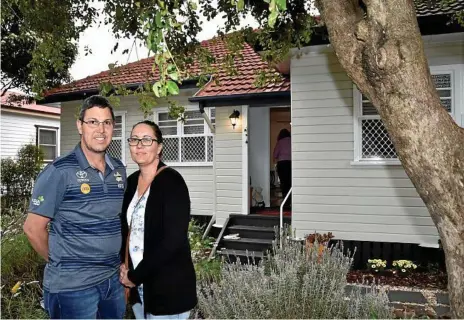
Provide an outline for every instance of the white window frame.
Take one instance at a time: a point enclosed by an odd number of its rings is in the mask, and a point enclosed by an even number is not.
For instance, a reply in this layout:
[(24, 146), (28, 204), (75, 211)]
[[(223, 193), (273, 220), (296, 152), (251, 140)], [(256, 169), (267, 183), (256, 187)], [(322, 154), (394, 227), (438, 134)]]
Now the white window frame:
[[(44, 157), (43, 162), (46, 163), (50, 163), (54, 161), (59, 155), (60, 154), (59, 147), (59, 128), (56, 127), (44, 126), (37, 125), (37, 141), (36, 143), (37, 147), (44, 146), (54, 146), (55, 148), (55, 157), (52, 159), (45, 159)], [(40, 132), (42, 131), (50, 131), (55, 132), (55, 141), (56, 141), (55, 145), (47, 144), (41, 144), (40, 141)]]
[[(181, 145), (182, 137), (213, 137), (213, 147), (214, 145), (214, 136), (205, 120), (204, 121), (204, 134), (184, 134), (184, 123), (181, 121), (177, 121), (177, 135), (163, 135), (163, 139), (166, 138), (179, 138), (180, 144), (179, 142), (178, 158), (182, 160), (181, 149)], [(214, 150), (213, 153), (213, 157), (212, 161), (198, 162), (183, 162), (181, 161), (177, 162), (163, 161), (171, 166), (189, 167), (208, 166), (213, 166), (214, 160)], [(159, 114), (168, 112), (168, 108), (157, 108), (157, 110), (154, 114), (154, 121), (157, 125), (159, 122)], [(185, 107), (185, 111), (199, 111), (199, 105), (189, 105)], [(215, 107), (204, 108), (204, 110), (211, 119), (211, 111)], [(207, 139), (205, 139), (205, 159), (208, 159), (207, 150), (208, 152), (207, 143)], [(186, 121), (186, 125), (188, 125), (188, 118)], [(215, 121), (212, 125), (216, 125)]]
[[(401, 165), (400, 159), (370, 159), (362, 158), (362, 130), (361, 121), (364, 119), (380, 119), (380, 115), (362, 115), (362, 94), (353, 83), (353, 102), (354, 110), (353, 114), (354, 134), (354, 161), (351, 162), (351, 165), (367, 165)], [(451, 74), (452, 88), (452, 96), (453, 102), (451, 115), (458, 125), (464, 126), (464, 110), (463, 101), (464, 83), (463, 79), (464, 71), (464, 65), (460, 64), (456, 65), (430, 66), (431, 74), (442, 74), (447, 73)]]
[(114, 114), (115, 118), (119, 116), (121, 116), (121, 137), (112, 137), (112, 141), (121, 141), (121, 160), (126, 167), (126, 115), (127, 111), (115, 111)]

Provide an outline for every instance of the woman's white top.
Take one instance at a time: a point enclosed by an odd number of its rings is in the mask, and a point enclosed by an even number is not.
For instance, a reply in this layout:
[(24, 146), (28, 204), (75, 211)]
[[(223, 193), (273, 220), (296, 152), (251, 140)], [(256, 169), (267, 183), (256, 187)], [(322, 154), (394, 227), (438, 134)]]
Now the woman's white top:
[[(150, 192), (150, 186), (148, 189), (139, 201), (138, 191), (136, 191), (134, 196), (132, 199), (127, 211), (127, 219), (129, 227), (131, 228), (129, 242), (129, 251), (134, 270), (143, 259), (144, 245), (144, 222), (146, 202)], [(143, 285), (141, 284), (138, 288), (139, 294), (143, 304)]]

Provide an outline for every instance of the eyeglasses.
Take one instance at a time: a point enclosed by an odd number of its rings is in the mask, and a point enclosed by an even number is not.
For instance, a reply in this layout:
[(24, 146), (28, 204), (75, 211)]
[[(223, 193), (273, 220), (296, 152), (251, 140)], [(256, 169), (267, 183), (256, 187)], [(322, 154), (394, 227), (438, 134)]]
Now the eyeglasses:
[(93, 128), (97, 128), (102, 124), (107, 128), (113, 127), (114, 122), (112, 121), (114, 120), (107, 119), (103, 121), (99, 121), (95, 119), (90, 119), (86, 121), (82, 120), (81, 121), (81, 122), (86, 123), (89, 127)]
[(144, 138), (128, 138), (127, 140), (130, 146), (137, 146), (141, 141), (142, 146), (150, 146), (154, 143), (152, 142), (158, 142), (158, 140), (156, 139), (146, 137)]

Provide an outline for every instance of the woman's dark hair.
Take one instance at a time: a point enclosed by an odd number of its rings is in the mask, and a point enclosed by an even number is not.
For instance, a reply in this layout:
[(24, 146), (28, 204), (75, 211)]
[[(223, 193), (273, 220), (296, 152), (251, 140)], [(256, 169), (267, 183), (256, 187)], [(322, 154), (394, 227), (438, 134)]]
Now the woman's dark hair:
[(284, 138), (291, 137), (291, 135), (289, 131), (290, 130), (288, 130), (284, 128), (280, 131), (277, 139), (278, 141)]
[(155, 134), (155, 136), (159, 144), (162, 144), (163, 142), (162, 133), (158, 125), (156, 124), (152, 121), (148, 120), (143, 120), (145, 121), (141, 121), (133, 125), (132, 130), (138, 125), (140, 124), (144, 124), (150, 126), (153, 130)]

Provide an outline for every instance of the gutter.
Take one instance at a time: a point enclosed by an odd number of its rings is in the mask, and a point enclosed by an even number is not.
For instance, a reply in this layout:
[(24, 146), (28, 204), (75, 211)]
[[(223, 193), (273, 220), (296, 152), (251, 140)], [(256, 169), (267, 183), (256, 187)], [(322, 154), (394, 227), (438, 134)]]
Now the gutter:
[[(77, 100), (83, 100), (89, 96), (94, 95), (99, 93), (99, 88), (88, 89), (68, 92), (61, 93), (51, 94), (36, 102), (41, 104), (45, 104), (49, 103), (70, 101)], [(180, 89), (187, 89), (196, 87), (197, 79), (190, 79), (183, 81), (182, 85), (180, 85)], [(136, 83), (126, 84), (125, 87), (130, 90), (135, 90), (141, 86), (145, 85), (145, 82), (141, 83)], [(115, 91), (112, 89), (111, 93)]]
[(239, 94), (227, 95), (207, 96), (199, 97), (195, 97), (189, 98), (189, 102), (205, 102), (222, 101), (233, 100), (233, 101), (250, 99), (257, 98), (261, 99), (268, 98), (290, 98), (291, 94), (290, 90), (286, 91), (264, 92)]

